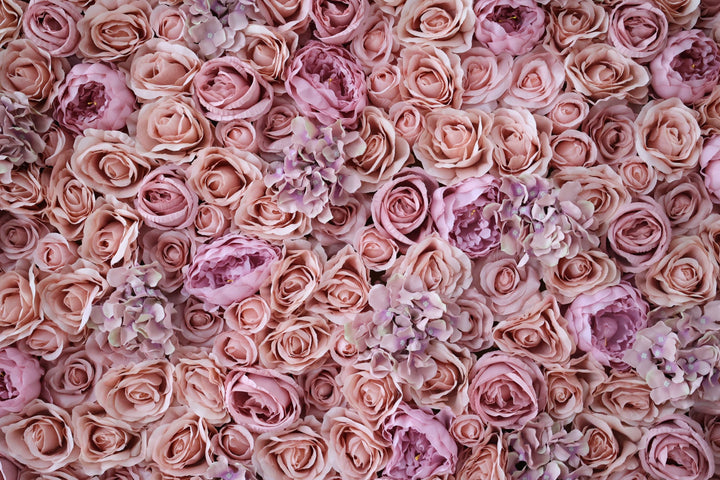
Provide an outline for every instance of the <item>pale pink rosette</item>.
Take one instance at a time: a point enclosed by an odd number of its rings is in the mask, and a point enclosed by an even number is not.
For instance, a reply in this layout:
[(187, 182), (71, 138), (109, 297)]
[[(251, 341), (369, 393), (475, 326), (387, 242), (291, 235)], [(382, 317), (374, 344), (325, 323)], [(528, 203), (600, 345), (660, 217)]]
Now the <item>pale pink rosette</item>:
[(475, 23), (475, 16), (473, 12), (471, 0), (426, 0), (418, 2), (406, 2), (400, 12), (397, 34), (399, 40), (406, 44), (429, 44), (458, 53), (468, 50), (471, 46)]

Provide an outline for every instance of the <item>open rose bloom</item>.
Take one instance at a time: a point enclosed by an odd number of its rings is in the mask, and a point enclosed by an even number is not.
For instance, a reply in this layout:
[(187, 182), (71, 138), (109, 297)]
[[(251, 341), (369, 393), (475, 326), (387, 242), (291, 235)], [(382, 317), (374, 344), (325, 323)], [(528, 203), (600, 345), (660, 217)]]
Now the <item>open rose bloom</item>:
[(0, 480), (720, 480), (720, 0), (0, 0)]

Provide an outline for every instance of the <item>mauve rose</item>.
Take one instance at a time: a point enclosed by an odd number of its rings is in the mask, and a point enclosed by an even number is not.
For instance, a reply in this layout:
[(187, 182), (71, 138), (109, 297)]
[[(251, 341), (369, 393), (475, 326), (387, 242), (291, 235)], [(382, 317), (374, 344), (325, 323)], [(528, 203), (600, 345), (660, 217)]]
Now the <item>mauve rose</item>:
[(687, 480), (707, 480), (713, 477), (716, 467), (712, 450), (703, 436), (701, 427), (698, 423), (686, 416), (677, 414), (666, 417), (645, 432), (640, 442), (640, 461), (643, 468), (654, 480), (664, 480), (668, 478), (681, 478)]
[(22, 259), (31, 257), (38, 246), (39, 239), (47, 233), (47, 227), (40, 222), (34, 217), (12, 215), (8, 212), (1, 212), (0, 217), (0, 268), (4, 267), (8, 270), (12, 269), (16, 262)]
[(696, 233), (699, 226), (712, 212), (713, 206), (711, 199), (704, 185), (701, 176), (697, 173), (693, 172), (672, 182), (663, 182), (654, 192), (655, 197), (660, 205), (664, 208), (669, 220), (675, 236)]
[(540, 274), (532, 262), (519, 267), (517, 259), (500, 252), (496, 252), (490, 255), (481, 263), (477, 265), (477, 270), (474, 275), (478, 288), (488, 299), (488, 306), (495, 315), (502, 316), (512, 315), (519, 312), (524, 304), (532, 299), (538, 300), (540, 287)]
[(110, 359), (106, 356), (99, 354), (99, 350), (89, 340), (90, 345), (87, 349), (83, 347), (67, 349), (46, 373), (44, 379), (44, 396), (54, 404), (66, 409), (72, 409), (75, 405), (93, 403), (95, 400), (93, 388), (102, 376), (109, 365)]
[(545, 408), (547, 401), (547, 386), (540, 370), (536, 364), (530, 360), (500, 352), (493, 352), (482, 355), (472, 369), (470, 375), (471, 381), (469, 389), (470, 409), (479, 415), (483, 421), (495, 427), (519, 429), (535, 417)]
[(149, 19), (152, 9), (147, 0), (97, 0), (88, 8), (84, 10), (85, 15), (78, 21), (77, 26), (80, 36), (78, 48), (83, 57), (97, 61), (106, 61), (113, 62), (125, 59), (135, 51), (144, 43), (151, 39), (153, 35)]
[(0, 453), (40, 473), (51, 473), (73, 462), (78, 458), (79, 450), (72, 436), (70, 415), (64, 410), (54, 405), (36, 399), (24, 405), (20, 413), (6, 415), (0, 418)]
[(720, 203), (720, 135), (714, 135), (706, 140), (700, 158), (700, 162), (701, 172), (703, 176), (705, 186), (708, 192), (712, 197), (713, 203)]
[(496, 101), (503, 95), (510, 85), (511, 79), (510, 73), (513, 63), (513, 57), (505, 52), (496, 55), (489, 49), (482, 47), (475, 47), (460, 54), (462, 70), (464, 74), (462, 80), (464, 106), (477, 106), (491, 103)]
[(355, 125), (360, 114), (367, 104), (367, 90), (364, 73), (347, 50), (333, 45), (329, 46), (317, 41), (310, 41), (297, 51), (289, 64), (285, 86), (289, 96), (296, 102), (301, 113), (315, 119), (323, 125), (330, 125), (340, 120), (344, 127), (351, 127)]
[(650, 69), (652, 76), (652, 85), (655, 92), (659, 97), (664, 98), (678, 97), (682, 102), (690, 103), (698, 100), (712, 91), (720, 79), (720, 49), (715, 41), (704, 34), (701, 30), (694, 29), (681, 31), (669, 38), (667, 46), (663, 50), (650, 64)]
[(270, 432), (279, 432), (286, 429), (295, 423), (300, 417), (302, 406), (300, 399), (303, 394), (293, 377), (280, 374), (270, 370), (250, 368), (239, 368), (228, 373), (225, 384), (226, 406), (233, 420), (238, 424), (244, 426), (253, 432), (259, 433)]
[(18, 470), (15, 464), (4, 456), (0, 455), (0, 480), (16, 480), (18, 477)]
[(345, 405), (345, 400), (337, 380), (340, 370), (340, 365), (333, 361), (329, 360), (319, 367), (312, 370), (298, 377), (299, 386), (303, 391), (303, 396), (306, 406), (306, 412), (313, 415), (319, 419), (323, 419), (328, 411), (333, 408)]
[(521, 55), (530, 51), (541, 39), (545, 31), (545, 13), (536, 2), (529, 0), (480, 0), (475, 3), (474, 10), (477, 17), (475, 36), (479, 41), (484, 43), (495, 55), (505, 52), (515, 55)]
[(202, 63), (194, 52), (187, 47), (158, 39), (153, 39), (139, 48), (133, 57), (130, 65), (128, 81), (129, 86), (141, 102), (151, 101), (161, 96), (190, 93), (193, 78), (199, 70)]
[(188, 227), (193, 223), (197, 214), (198, 202), (197, 194), (188, 188), (186, 181), (186, 173), (182, 168), (172, 165), (165, 165), (144, 176), (138, 188), (137, 196), (134, 203), (139, 214), (147, 225), (151, 227), (165, 230), (172, 229), (180, 229)]
[(648, 62), (658, 54), (663, 48), (667, 39), (668, 31), (668, 21), (663, 12), (651, 3), (638, 0), (623, 0), (615, 6), (610, 16), (608, 35), (609, 42), (622, 53), (641, 62)]
[(40, 392), (40, 378), (44, 372), (36, 359), (22, 352), (16, 348), (9, 347), (0, 350), (0, 416), (21, 411), (25, 405), (39, 396)]
[(104, 130), (119, 130), (123, 129), (130, 114), (134, 111), (135, 97), (125, 84), (125, 76), (120, 70), (103, 63), (79, 63), (72, 67), (55, 94), (55, 105), (53, 116), (61, 125), (78, 134), (82, 133), (86, 128), (94, 128)]
[(601, 364), (618, 369), (627, 369), (626, 363), (622, 361), (625, 351), (631, 348), (635, 338), (635, 333), (646, 326), (647, 322), (648, 305), (642, 298), (639, 292), (628, 283), (622, 282), (618, 285), (609, 287), (593, 294), (582, 294), (575, 299), (565, 314), (569, 330), (576, 342), (579, 349), (591, 353)]
[(340, 45), (346, 43), (354, 37), (360, 26), (364, 23), (369, 7), (368, 0), (348, 0), (340, 4), (323, 0), (312, 0), (310, 12), (309, 12), (315, 26), (315, 30), (314, 34), (317, 39), (326, 44), (333, 45)]
[(82, 18), (80, 9), (71, 3), (61, 0), (32, 0), (25, 11), (22, 18), (24, 35), (53, 56), (65, 57), (74, 53), (80, 40), (80, 35), (77, 29), (77, 22)]
[(486, 205), (498, 200), (500, 182), (493, 175), (484, 175), (476, 178), (469, 178), (446, 187), (442, 187), (434, 192), (431, 207), (431, 214), (437, 230), (440, 236), (464, 252), (472, 259), (484, 257), (488, 255), (500, 245), (500, 230), (493, 217), (485, 218), (483, 211)]
[(209, 60), (203, 64), (193, 79), (194, 98), (208, 119), (218, 121), (226, 121), (236, 119), (256, 120), (270, 111), (273, 101), (274, 91), (266, 80), (261, 77), (249, 64), (233, 56), (224, 56)]
[(398, 39), (404, 44), (431, 44), (439, 48), (444, 48), (455, 53), (459, 53), (467, 50), (471, 47), (475, 21), (471, 0), (427, 0), (419, 2), (405, 2), (398, 18)]
[(270, 278), (270, 270), (274, 262), (280, 258), (280, 249), (264, 241), (238, 234), (229, 234), (210, 243), (201, 246), (185, 274), (185, 290), (190, 294), (197, 296), (209, 304), (226, 306), (244, 299), (255, 293)]
[(398, 410), (384, 421), (382, 433), (384, 438), (391, 442), (391, 453), (383, 473), (387, 478), (402, 480), (416, 480), (425, 479), (437, 475), (450, 474), (454, 472), (457, 460), (457, 445), (449, 434), (442, 414), (433, 415), (424, 410), (414, 409), (403, 403)]

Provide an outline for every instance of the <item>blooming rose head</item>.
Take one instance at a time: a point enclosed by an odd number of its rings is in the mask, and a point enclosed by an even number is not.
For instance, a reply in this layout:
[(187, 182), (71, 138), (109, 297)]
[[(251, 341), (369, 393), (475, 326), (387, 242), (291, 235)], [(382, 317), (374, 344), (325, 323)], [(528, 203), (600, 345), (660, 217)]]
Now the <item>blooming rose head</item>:
[(565, 74), (563, 65), (559, 57), (544, 48), (540, 47), (516, 59), (511, 74), (511, 83), (500, 101), (503, 105), (511, 108), (521, 106), (537, 113), (544, 113), (548, 111), (560, 93), (565, 82)]
[(436, 108), (449, 107), (459, 109), (462, 103), (462, 70), (459, 56), (453, 53), (448, 53), (432, 45), (410, 46), (401, 50), (398, 62), (400, 70), (400, 90), (402, 99), (425, 111)]
[(21, 411), (26, 404), (38, 397), (40, 393), (40, 378), (43, 372), (38, 361), (34, 358), (13, 347), (8, 347), (0, 351), (0, 416)]
[(153, 39), (138, 49), (131, 62), (128, 80), (128, 84), (140, 101), (151, 101), (161, 96), (190, 93), (193, 78), (201, 67), (201, 62), (193, 51), (184, 46), (158, 39)]
[(657, 95), (662, 98), (678, 97), (682, 101), (686, 103), (697, 101), (712, 91), (720, 79), (720, 49), (715, 41), (704, 34), (701, 30), (694, 29), (681, 31), (670, 38), (666, 47), (650, 64), (650, 70), (652, 74), (652, 86)]
[(163, 474), (171, 477), (198, 476), (205, 474), (211, 461), (210, 436), (216, 433), (216, 429), (203, 418), (192, 412), (180, 407), (172, 407), (167, 412), (159, 426), (149, 434), (148, 445), (148, 460), (152, 460), (157, 468)]
[(475, 3), (474, 10), (477, 17), (475, 37), (481, 42), (485, 43), (495, 55), (505, 52), (515, 55), (520, 55), (529, 52), (541, 39), (545, 31), (545, 13), (536, 2), (529, 0), (480, 0)]
[(641, 62), (651, 61), (663, 48), (667, 39), (668, 31), (668, 21), (664, 13), (652, 3), (635, 0), (623, 0), (615, 6), (610, 16), (610, 22), (608, 32), (609, 42), (622, 53)]
[(705, 185), (712, 198), (714, 203), (720, 203), (720, 135), (716, 135), (706, 140), (701, 154), (700, 161), (701, 172), (703, 176)]
[(513, 57), (506, 52), (497, 55), (487, 48), (481, 47), (474, 47), (460, 55), (463, 74), (462, 80), (463, 94), (463, 105), (468, 107), (490, 104), (496, 101), (503, 95), (510, 85), (512, 78), (510, 74), (513, 63)]
[(79, 51), (87, 59), (112, 62), (125, 59), (135, 51), (143, 44), (152, 38), (153, 34), (150, 24), (151, 6), (146, 0), (132, 0), (128, 1), (114, 0), (98, 0), (85, 10), (85, 15), (77, 22), (77, 27), (80, 34)]
[(59, 0), (35, 0), (29, 5), (22, 17), (24, 35), (52, 55), (63, 57), (68, 56), (74, 53), (80, 40), (80, 35), (77, 29), (77, 22), (82, 18), (80, 9), (71, 2)]
[(255, 293), (269, 279), (271, 266), (280, 258), (280, 249), (264, 241), (255, 239), (238, 234), (229, 234), (199, 248), (197, 254), (185, 274), (186, 278), (185, 288), (187, 292), (200, 298), (210, 304), (226, 306), (244, 299)]
[(354, 126), (360, 114), (367, 104), (367, 92), (364, 73), (349, 53), (341, 47), (329, 46), (317, 41), (310, 41), (296, 52), (289, 65), (285, 86), (290, 97), (297, 102), (300, 112), (317, 120), (322, 124), (329, 125), (339, 120), (345, 126)]
[(94, 128), (102, 130), (120, 130), (125, 126), (127, 118), (134, 111), (135, 97), (126, 85), (124, 74), (119, 70), (102, 63), (79, 63), (68, 72), (63, 83), (59, 86), (55, 96), (56, 102), (53, 116), (61, 125), (78, 134), (87, 128)]
[(170, 165), (166, 165), (153, 171), (142, 179), (135, 202), (136, 209), (146, 224), (154, 228), (165, 229), (179, 229), (188, 227), (193, 223), (197, 214), (198, 202), (197, 194), (189, 189), (186, 183), (186, 174), (181, 168)]
[(353, 0), (343, 3), (341, 7), (334, 3), (320, 0), (312, 0), (310, 14), (315, 26), (315, 37), (325, 44), (340, 45), (349, 41), (364, 23), (369, 9), (369, 5), (367, 0)]
[(606, 163), (617, 164), (621, 161), (636, 154), (635, 143), (635, 133), (636, 129), (635, 120), (637, 115), (625, 102), (615, 99), (599, 101), (590, 109), (588, 115), (583, 122), (582, 130), (590, 135), (597, 147), (599, 155)]
[[(549, 15), (548, 35), (544, 42), (551, 50), (564, 56), (572, 49), (585, 45), (598, 38), (603, 40), (608, 27), (608, 16), (603, 6), (589, 0), (568, 0), (561, 2), (549, 2), (546, 7)], [(544, 1), (538, 3), (547, 4)]]
[(472, 3), (467, 0), (431, 0), (420, 2), (405, 2), (400, 12), (398, 23), (398, 39), (405, 44), (431, 44), (437, 47), (451, 50), (458, 53), (468, 50), (472, 43), (472, 36), (474, 32), (475, 18), (472, 8)]

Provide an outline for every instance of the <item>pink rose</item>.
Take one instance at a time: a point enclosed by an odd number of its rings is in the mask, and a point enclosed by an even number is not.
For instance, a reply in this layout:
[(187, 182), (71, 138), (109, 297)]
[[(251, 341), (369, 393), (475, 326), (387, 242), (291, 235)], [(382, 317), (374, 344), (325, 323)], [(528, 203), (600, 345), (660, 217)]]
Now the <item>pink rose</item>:
[(130, 64), (128, 84), (140, 101), (151, 101), (161, 96), (190, 93), (193, 78), (199, 70), (202, 63), (194, 52), (186, 47), (158, 39), (153, 39), (138, 49)]
[(647, 320), (648, 306), (636, 289), (625, 281), (617, 285), (609, 287), (591, 295), (583, 294), (577, 297), (569, 307), (565, 315), (570, 333), (573, 335), (579, 349), (591, 353), (601, 364), (618, 369), (628, 368), (622, 360), (625, 351), (631, 348), (635, 340), (635, 333), (646, 326)]
[(594, 166), (597, 163), (598, 153), (597, 147), (591, 137), (585, 133), (577, 130), (566, 130), (553, 137), (550, 144), (552, 151), (552, 158), (550, 164), (561, 171), (570, 168), (577, 167), (581, 167), (585, 168)]
[(202, 203), (198, 208), (198, 212), (194, 222), (194, 226), (196, 231), (199, 236), (204, 237), (216, 238), (224, 233), (228, 228), (231, 223), (225, 210), (221, 207), (206, 203)]
[(178, 41), (182, 39), (187, 21), (185, 12), (180, 8), (173, 6), (162, 4), (158, 4), (152, 11), (149, 19), (152, 29), (159, 38), (168, 41)]
[(562, 2), (538, 2), (547, 5), (549, 20), (547, 38), (545, 42), (551, 50), (564, 56), (571, 49), (585, 45), (596, 39), (603, 41), (607, 31), (608, 17), (603, 6), (597, 3), (585, 0), (566, 0)]
[(273, 324), (272, 330), (263, 334), (262, 339), (258, 339), (258, 351), (261, 365), (276, 372), (297, 375), (308, 372), (322, 364), (331, 347), (331, 333), (334, 325), (319, 315), (311, 316), (292, 317)]
[(256, 120), (270, 111), (273, 101), (274, 91), (267, 82), (248, 64), (233, 56), (224, 56), (209, 60), (203, 64), (193, 80), (194, 98), (208, 119), (218, 121), (226, 121), (236, 119)]
[(370, 270), (377, 271), (382, 271), (391, 267), (396, 260), (399, 248), (396, 242), (380, 233), (376, 227), (370, 225), (359, 230), (355, 238), (354, 247), (362, 258), (364, 263)]
[(501, 100), (502, 105), (512, 108), (521, 106), (538, 113), (546, 113), (561, 92), (565, 81), (565, 71), (561, 60), (554, 54), (544, 48), (541, 47), (517, 58), (513, 65), (510, 85)]
[(84, 11), (85, 15), (78, 21), (77, 27), (80, 34), (79, 50), (86, 59), (114, 62), (125, 59), (134, 52), (144, 43), (151, 39), (153, 35), (149, 19), (152, 9), (148, 0), (97, 0)]
[(257, 345), (255, 342), (255, 335), (236, 331), (225, 331), (214, 337), (214, 342), (212, 352), (219, 365), (227, 368), (240, 367), (248, 367), (253, 366), (257, 363), (258, 357)]
[(201, 476), (207, 472), (209, 465), (212, 461), (210, 438), (217, 431), (204, 419), (181, 407), (172, 407), (163, 418), (163, 422), (149, 434), (148, 445), (148, 460), (152, 460), (162, 474), (173, 477)]
[(463, 92), (462, 83), (463, 74), (458, 55), (447, 52), (431, 45), (427, 45), (407, 47), (401, 50), (398, 62), (401, 75), (400, 91), (404, 100), (426, 111), (435, 108), (450, 107), (458, 109), (461, 105)]
[(108, 358), (100, 355), (94, 345), (87, 348), (76, 348), (68, 350), (47, 370), (44, 379), (45, 394), (52, 403), (66, 409), (72, 409), (75, 405), (93, 403), (95, 399), (93, 388), (103, 375), (109, 363)]
[(668, 20), (663, 12), (651, 3), (639, 0), (624, 0), (615, 6), (610, 16), (610, 22), (608, 32), (608, 38), (611, 44), (617, 48), (620, 52), (632, 58), (636, 58), (642, 62), (651, 61), (663, 48), (667, 39), (668, 31)]
[(597, 146), (599, 154), (605, 162), (615, 164), (635, 154), (636, 113), (624, 102), (616, 99), (611, 99), (598, 102), (590, 109), (589, 113), (583, 122), (583, 131), (589, 134)]
[(487, 257), (483, 262), (479, 264), (475, 276), (478, 288), (488, 299), (488, 306), (495, 315), (502, 316), (512, 315), (521, 311), (523, 305), (532, 299), (537, 300), (539, 296), (540, 284), (540, 274), (532, 263), (520, 266), (517, 259), (500, 252), (496, 252)]
[(576, 92), (567, 92), (559, 95), (553, 103), (547, 116), (553, 122), (553, 133), (558, 134), (568, 130), (573, 130), (578, 128), (589, 112), (589, 106), (582, 95)]
[[(261, 332), (270, 320), (271, 313), (271, 309), (264, 297), (260, 295), (253, 295), (239, 302), (234, 303), (226, 308), (224, 317), (228, 326), (231, 330), (245, 334), (255, 334)], [(274, 271), (278, 264), (275, 264), (272, 270)]]
[(25, 405), (39, 396), (40, 392), (40, 378), (44, 372), (36, 359), (10, 346), (0, 351), (0, 416), (21, 411)]
[(280, 249), (264, 241), (255, 239), (238, 234), (229, 234), (210, 243), (201, 246), (185, 274), (186, 279), (185, 288), (189, 294), (195, 295), (210, 304), (226, 306), (244, 299), (255, 293), (270, 278), (270, 270), (274, 262), (280, 258)]
[(87, 128), (94, 128), (104, 130), (119, 130), (123, 129), (130, 114), (134, 111), (135, 97), (126, 85), (124, 75), (120, 70), (103, 63), (79, 63), (68, 72), (63, 83), (59, 86), (55, 96), (56, 102), (53, 116), (61, 125), (78, 134)]
[(366, 17), (366, 13), (369, 8), (368, 0), (351, 0), (343, 3), (341, 8), (335, 3), (322, 0), (313, 0), (311, 3), (310, 15), (315, 26), (315, 37), (325, 44), (332, 45), (340, 45), (347, 42), (353, 38), (361, 25), (363, 24)]
[(666, 47), (650, 64), (650, 70), (652, 74), (652, 86), (657, 95), (662, 98), (678, 97), (682, 101), (686, 103), (695, 102), (712, 91), (720, 79), (720, 49), (715, 41), (704, 34), (701, 30), (694, 29), (680, 31), (669, 39)]
[(477, 17), (475, 37), (481, 42), (485, 43), (496, 55), (505, 52), (515, 55), (521, 55), (530, 51), (540, 40), (545, 32), (545, 21), (546, 15), (536, 2), (529, 0), (480, 0), (475, 3), (474, 10)]
[(470, 374), (471, 381), (469, 389), (470, 409), (479, 415), (483, 421), (495, 427), (519, 429), (535, 417), (545, 408), (547, 400), (547, 386), (540, 370), (535, 363), (521, 357), (499, 352), (491, 352), (482, 356), (473, 367)]
[(41, 236), (44, 236), (47, 232), (47, 227), (37, 219), (33, 217), (21, 216), (17, 216), (13, 215), (8, 212), (2, 212), (0, 215), (0, 253), (0, 265), (10, 271), (17, 261), (31, 257), (37, 248)]
[(315, 119), (324, 125), (329, 125), (339, 120), (346, 127), (354, 126), (360, 114), (367, 104), (365, 77), (361, 69), (347, 50), (333, 45), (329, 46), (317, 41), (309, 41), (306, 45), (297, 51), (290, 63), (285, 84), (288, 94), (297, 104), (302, 113)]
[(704, 144), (700, 159), (700, 164), (701, 170), (707, 190), (711, 195), (714, 203), (720, 203), (720, 135), (715, 135), (706, 140)]
[(460, 55), (463, 73), (462, 86), (464, 91), (463, 96), (463, 106), (477, 106), (491, 103), (499, 99), (507, 90), (512, 79), (510, 73), (513, 63), (513, 57), (505, 51), (497, 55), (490, 50), (483, 47), (474, 47)]
[(80, 35), (77, 29), (77, 22), (82, 18), (80, 9), (71, 2), (60, 0), (32, 0), (22, 16), (23, 30), (27, 38), (31, 40), (40, 47), (48, 51), (51, 55), (65, 57), (74, 53), (80, 40)]
[(357, 413), (363, 423), (374, 430), (379, 429), (384, 420), (398, 408), (403, 397), (400, 387), (391, 374), (379, 377), (370, 371), (371, 364), (355, 362), (344, 366), (338, 379), (348, 406), (353, 412)]
[(285, 78), (285, 69), (290, 56), (297, 49), (298, 38), (297, 33), (290, 31), (284, 33), (265, 25), (251, 24), (243, 29), (246, 45), (238, 51), (239, 58), (245, 61), (265, 79), (271, 83)]
[(156, 262), (156, 266), (162, 275), (158, 285), (160, 289), (170, 292), (179, 288), (184, 281), (182, 269), (189, 263), (195, 254), (196, 249), (195, 236), (188, 230), (168, 230), (164, 231), (155, 229), (145, 230), (141, 240), (143, 261), (146, 265)]
[(364, 20), (350, 41), (349, 49), (363, 66), (367, 73), (383, 65), (387, 65), (399, 46), (397, 38), (394, 33), (395, 19), (386, 13), (377, 5), (370, 5)]
[(225, 406), (224, 390), (225, 372), (223, 367), (219, 366), (208, 351), (197, 348), (183, 347), (174, 354), (173, 360), (176, 397), (178, 401), (212, 425), (218, 426), (228, 422), (230, 417)]
[(402, 77), (399, 66), (387, 63), (375, 67), (367, 78), (367, 88), (369, 101), (373, 105), (387, 110), (401, 101), (400, 85)]
[(215, 139), (224, 147), (257, 154), (259, 149), (258, 142), (258, 135), (255, 126), (250, 121), (243, 119), (239, 119), (226, 122), (219, 122), (215, 131)]
[(713, 211), (713, 204), (701, 177), (698, 173), (693, 172), (672, 182), (664, 182), (655, 190), (654, 194), (659, 204), (663, 206), (675, 235), (696, 233), (699, 226)]
[(333, 361), (329, 361), (324, 364), (305, 373), (298, 378), (299, 384), (304, 393), (303, 397), (306, 404), (307, 412), (314, 415), (318, 418), (324, 418), (327, 412), (332, 408), (341, 406), (345, 404), (345, 399), (337, 380), (340, 370), (340, 366)]
[(405, 2), (400, 12), (398, 23), (398, 39), (405, 44), (430, 44), (436, 47), (459, 53), (467, 50), (471, 47), (474, 30), (475, 18), (470, 0), (428, 0), (420, 2)]
[(542, 175), (546, 173), (552, 154), (550, 146), (550, 135), (552, 128), (552, 124), (547, 118), (532, 114), (526, 107), (515, 107), (514, 109), (502, 108), (495, 110), (490, 130), (488, 135), (492, 148), (492, 159), (498, 172), (502, 175), (516, 176), (525, 173), (531, 173)]
[(147, 225), (154, 228), (164, 229), (179, 229), (189, 227), (193, 222), (197, 214), (198, 202), (197, 194), (189, 189), (186, 183), (186, 174), (181, 168), (171, 165), (166, 165), (144, 176), (138, 188), (138, 193), (134, 203), (139, 214)]
[(621, 163), (615, 166), (618, 174), (621, 178), (623, 184), (632, 195), (637, 196), (647, 195), (654, 190), (658, 180), (658, 175), (656, 170), (646, 161), (637, 156), (633, 156), (626, 159)]
[(43, 272), (53, 272), (60, 271), (72, 264), (78, 259), (77, 250), (77, 246), (74, 242), (69, 242), (67, 238), (58, 233), (48, 233), (39, 240), (36, 248), (33, 253), (32, 259), (34, 264)]
[(0, 348), (8, 347), (18, 340), (28, 336), (41, 323), (40, 308), (40, 299), (36, 292), (35, 279), (29, 280), (28, 271), (16, 269), (0, 274)]

